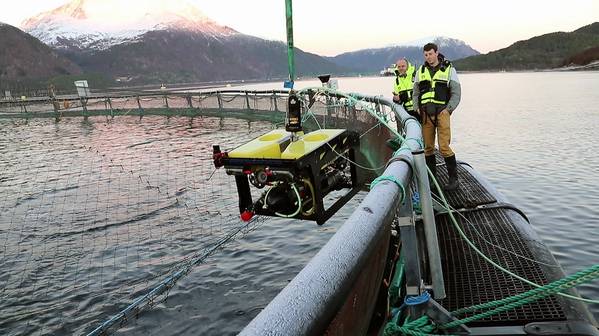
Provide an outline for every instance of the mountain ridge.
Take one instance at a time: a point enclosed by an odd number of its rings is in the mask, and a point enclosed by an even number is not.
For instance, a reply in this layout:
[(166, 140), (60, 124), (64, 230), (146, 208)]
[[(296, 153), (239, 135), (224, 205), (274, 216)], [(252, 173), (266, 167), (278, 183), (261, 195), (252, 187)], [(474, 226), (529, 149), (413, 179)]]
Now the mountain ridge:
[[(182, 0), (154, 0), (122, 2), (118, 0), (74, 0), (64, 5), (24, 21), (23, 26), (33, 35), (50, 45), (62, 55), (80, 65), (85, 71), (105, 74), (114, 79), (126, 78), (132, 85), (153, 82), (203, 82), (221, 80), (281, 78), (287, 75), (285, 42), (266, 40), (241, 33), (227, 26), (218, 24), (194, 6)], [(319, 56), (296, 49), (297, 75), (312, 75), (324, 72), (339, 74), (348, 70)], [(114, 12), (125, 12), (127, 7), (137, 6), (132, 13), (115, 19), (115, 23), (105, 23)]]
[(79, 66), (68, 59), (60, 55), (51, 48), (34, 37), (11, 25), (0, 23), (0, 40), (3, 44), (0, 48), (0, 79), (4, 82), (13, 81), (17, 82), (40, 78), (47, 78), (55, 76), (79, 74), (83, 71)]
[[(115, 21), (121, 24), (106, 23), (104, 29), (98, 22), (111, 15), (115, 5), (124, 6), (115, 12), (124, 12), (125, 6), (137, 6), (135, 1), (123, 2), (116, 0), (74, 0), (66, 4), (23, 21), (26, 27), (52, 47), (33, 57), (39, 59), (53, 58), (59, 60), (53, 71), (39, 72), (39, 78), (86, 73), (100, 73), (115, 84), (123, 78), (129, 85), (163, 82), (205, 82), (227, 80), (263, 80), (284, 78), (287, 74), (286, 44), (282, 41), (268, 40), (244, 34), (226, 26), (220, 25), (193, 6), (182, 0), (147, 0), (139, 12), (125, 13)], [(531, 61), (540, 59), (555, 66), (562, 66), (567, 62), (593, 61), (597, 50), (584, 51), (599, 45), (599, 23), (593, 23), (569, 33), (559, 32), (546, 34), (515, 43), (505, 48), (482, 55), (463, 41), (443, 36), (433, 36), (383, 47), (358, 50), (344, 53), (331, 57), (324, 57), (296, 48), (296, 67), (298, 76), (314, 76), (322, 73), (343, 74), (376, 74), (403, 56), (415, 64), (422, 64), (422, 45), (430, 41), (438, 43), (441, 53), (454, 62), (459, 70), (489, 70), (487, 62), (489, 58), (500, 65), (491, 70), (504, 70), (507, 63), (515, 62), (508, 49), (515, 47), (528, 52), (516, 54), (522, 64), (528, 63), (524, 68), (508, 68), (508, 70), (529, 70)], [(10, 60), (5, 59), (6, 69), (3, 78), (31, 78), (37, 72), (23, 73), (10, 68)], [(13, 62), (18, 62), (18, 56), (13, 55)], [(552, 44), (559, 50), (549, 50)], [(29, 52), (35, 55), (39, 48)], [(1, 49), (11, 49), (1, 44)], [(547, 65), (539, 63), (539, 69)], [(582, 55), (570, 59), (578, 53)]]
[[(129, 77), (132, 83), (157, 82), (183, 82), (278, 78), (285, 77), (287, 70), (286, 46), (283, 42), (266, 40), (243, 34), (237, 34), (224, 39), (213, 39), (208, 35), (183, 31), (164, 30), (147, 32), (134, 42), (119, 44), (103, 50), (60, 50), (60, 53), (79, 64), (85, 69), (91, 72), (109, 73), (114, 77)], [(324, 72), (339, 74), (345, 70), (315, 54), (307, 53), (297, 48), (296, 53), (296, 66), (298, 75), (314, 75)], [(242, 49), (243, 53), (235, 52)]]
[(577, 29), (571, 32), (554, 32), (532, 37), (530, 39), (518, 41), (507, 47), (481, 55), (465, 58), (456, 62), (456, 67), (463, 71), (512, 71), (553, 69), (561, 67), (566, 59), (587, 49), (599, 46), (599, 22), (595, 22)]
[(421, 64), (423, 59), (422, 52), (422, 47), (429, 42), (435, 42), (439, 47), (439, 51), (445, 55), (449, 60), (454, 60), (480, 53), (463, 41), (457, 39), (440, 36), (436, 36), (431, 40), (425, 38), (406, 43), (413, 44), (422, 41), (422, 45), (415, 46), (398, 44), (379, 48), (372, 48), (343, 53), (332, 57), (326, 58), (339, 65), (354, 69), (359, 72), (376, 73), (394, 63), (400, 58), (406, 58), (414, 64)]

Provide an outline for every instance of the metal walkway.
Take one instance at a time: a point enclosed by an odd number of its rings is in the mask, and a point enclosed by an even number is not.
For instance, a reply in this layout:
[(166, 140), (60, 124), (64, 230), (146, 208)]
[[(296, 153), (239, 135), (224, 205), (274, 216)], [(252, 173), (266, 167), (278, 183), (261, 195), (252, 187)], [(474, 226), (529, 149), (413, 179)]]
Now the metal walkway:
[[(477, 206), (496, 202), (497, 201), (490, 192), (481, 185), (461, 164), (458, 164), (457, 168), (460, 184), (460, 188), (455, 191), (445, 193), (448, 202), (456, 209), (465, 208), (472, 208)], [(447, 170), (444, 162), (440, 155), (437, 152), (437, 180), (442, 187), (448, 180)]]
[[(538, 284), (545, 284), (549, 282), (539, 263), (533, 261), (536, 255), (530, 248), (530, 238), (524, 236), (510, 217), (510, 212), (517, 214), (515, 210), (498, 207), (492, 208), (496, 200), (474, 176), (459, 164), (458, 169), (460, 187), (458, 191), (447, 193), (446, 197), (451, 206), (457, 209), (466, 208), (473, 208), (487, 203), (491, 208), (465, 211), (454, 215), (464, 232), (485, 255), (513, 272)], [(450, 311), (460, 308), (503, 298), (527, 291), (533, 287), (500, 271), (476, 254), (459, 235), (447, 214), (437, 214), (436, 219), (447, 297), (440, 303)], [(469, 324), (471, 326), (484, 326), (519, 325), (532, 321), (547, 321), (566, 320), (566, 315), (556, 298), (551, 297)], [(443, 163), (437, 167), (440, 182), (444, 184), (447, 180), (446, 168)], [(518, 256), (507, 251), (516, 252)]]

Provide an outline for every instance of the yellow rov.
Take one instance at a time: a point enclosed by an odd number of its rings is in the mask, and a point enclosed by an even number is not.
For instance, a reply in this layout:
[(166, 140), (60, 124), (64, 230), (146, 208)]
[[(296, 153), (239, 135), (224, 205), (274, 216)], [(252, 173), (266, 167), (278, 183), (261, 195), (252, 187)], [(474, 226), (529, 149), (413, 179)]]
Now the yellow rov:
[[(228, 152), (221, 152), (219, 145), (212, 146), (215, 167), (225, 167), (227, 174), (235, 176), (239, 199), (239, 208), (242, 220), (250, 220), (255, 214), (312, 220), (321, 225), (354, 196), (360, 189), (355, 163), (356, 151), (359, 147), (359, 133), (343, 129), (323, 129), (304, 134), (301, 128), (301, 101), (295, 96), (290, 94), (286, 128), (273, 130)], [(326, 210), (323, 198), (333, 190), (349, 189), (346, 193), (339, 197)], [(253, 203), (250, 184), (259, 189), (266, 188), (257, 201)]]

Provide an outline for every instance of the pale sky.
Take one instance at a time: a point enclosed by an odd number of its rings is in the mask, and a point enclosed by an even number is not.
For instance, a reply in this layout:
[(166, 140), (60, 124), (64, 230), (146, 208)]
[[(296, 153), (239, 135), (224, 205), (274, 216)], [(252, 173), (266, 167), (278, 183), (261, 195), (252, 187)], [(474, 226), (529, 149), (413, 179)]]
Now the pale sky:
[[(333, 56), (343, 52), (367, 48), (376, 48), (431, 36), (441, 35), (463, 40), (482, 53), (506, 47), (516, 41), (555, 31), (570, 31), (599, 20), (599, 0), (533, 0), (467, 1), (463, 0), (419, 2), (415, 1), (371, 0), (366, 1), (348, 0), (294, 0), (294, 37), (296, 46), (306, 51), (328, 56)], [(243, 33), (269, 39), (285, 40), (285, 0), (187, 0), (217, 22), (231, 27)], [(0, 0), (0, 21), (17, 26), (26, 18), (64, 4), (68, 0)], [(430, 23), (420, 22), (423, 17)], [(436, 9), (430, 10), (427, 5)]]

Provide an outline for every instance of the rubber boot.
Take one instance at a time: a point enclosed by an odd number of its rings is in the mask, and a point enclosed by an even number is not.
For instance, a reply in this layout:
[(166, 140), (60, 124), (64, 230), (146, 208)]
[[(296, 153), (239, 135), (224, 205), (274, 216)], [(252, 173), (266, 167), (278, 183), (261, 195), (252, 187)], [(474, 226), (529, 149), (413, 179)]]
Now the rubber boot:
[[(432, 173), (435, 178), (436, 179), (437, 179), (436, 168), (436, 160), (435, 155), (431, 155), (429, 156), (425, 156), (426, 164), (428, 168)], [(429, 180), (430, 188), (432, 191), (436, 191), (436, 188), (433, 181), (432, 180), (429, 175)]]
[(448, 173), (448, 183), (444, 186), (444, 190), (449, 191), (453, 191), (457, 189), (459, 185), (458, 180), (457, 169), (457, 165), (455, 155), (448, 157), (445, 158), (445, 161)]

